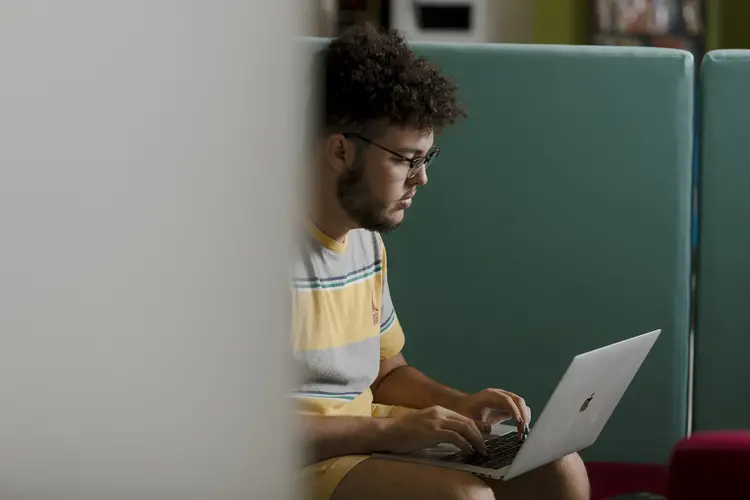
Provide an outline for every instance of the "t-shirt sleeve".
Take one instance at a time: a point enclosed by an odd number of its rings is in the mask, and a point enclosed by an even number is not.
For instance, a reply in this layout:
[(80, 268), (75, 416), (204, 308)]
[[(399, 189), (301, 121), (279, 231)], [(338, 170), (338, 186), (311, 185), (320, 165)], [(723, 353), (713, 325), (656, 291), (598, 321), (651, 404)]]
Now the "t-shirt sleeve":
[(397, 354), (402, 350), (405, 343), (405, 338), (404, 333), (400, 324), (391, 297), (388, 283), (387, 262), (385, 248), (381, 239), (380, 241), (382, 252), (382, 303), (380, 333), (380, 360), (388, 358)]

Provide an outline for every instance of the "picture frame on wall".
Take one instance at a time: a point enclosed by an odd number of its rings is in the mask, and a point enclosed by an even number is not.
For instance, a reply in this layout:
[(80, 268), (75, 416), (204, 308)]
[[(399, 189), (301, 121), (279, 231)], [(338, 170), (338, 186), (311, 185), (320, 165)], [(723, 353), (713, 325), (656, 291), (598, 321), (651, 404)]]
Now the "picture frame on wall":
[(705, 50), (705, 0), (590, 0), (590, 25), (589, 42), (598, 45), (662, 47), (681, 49), (689, 51), (697, 58), (702, 57)]
[(614, 2), (611, 0), (594, 0), (593, 10), (594, 26), (594, 32), (603, 32), (608, 33), (613, 31), (614, 7)]
[(700, 14), (700, 8), (701, 0), (594, 0), (594, 16), (596, 20), (596, 31), (635, 35), (658, 35), (671, 33), (680, 30), (680, 26), (688, 20), (695, 35), (701, 31)]
[(629, 46), (633, 47), (640, 46), (645, 46), (644, 42), (640, 39), (636, 37), (623, 36), (603, 35), (599, 35), (594, 38), (595, 45), (616, 46)]
[(683, 0), (682, 13), (684, 23), (687, 33), (693, 36), (703, 35), (705, 31), (705, 0)]

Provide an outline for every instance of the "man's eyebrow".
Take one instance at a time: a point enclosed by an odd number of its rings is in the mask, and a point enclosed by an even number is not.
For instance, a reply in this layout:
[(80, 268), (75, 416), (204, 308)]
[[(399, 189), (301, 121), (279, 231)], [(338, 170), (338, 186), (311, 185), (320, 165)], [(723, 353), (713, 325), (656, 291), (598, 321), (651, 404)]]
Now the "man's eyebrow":
[(421, 149), (411, 148), (398, 148), (400, 149), (395, 149), (396, 152), (403, 154), (407, 154), (411, 153), (416, 154), (421, 154), (422, 150)]

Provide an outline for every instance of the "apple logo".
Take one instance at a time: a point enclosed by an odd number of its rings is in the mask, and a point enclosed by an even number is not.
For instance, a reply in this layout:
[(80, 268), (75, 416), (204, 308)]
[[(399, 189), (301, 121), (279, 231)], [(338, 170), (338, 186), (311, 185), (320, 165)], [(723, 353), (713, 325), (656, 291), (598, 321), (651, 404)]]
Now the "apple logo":
[(594, 396), (594, 393), (592, 393), (592, 395), (585, 400), (581, 406), (579, 410), (579, 412), (584, 412), (589, 406)]

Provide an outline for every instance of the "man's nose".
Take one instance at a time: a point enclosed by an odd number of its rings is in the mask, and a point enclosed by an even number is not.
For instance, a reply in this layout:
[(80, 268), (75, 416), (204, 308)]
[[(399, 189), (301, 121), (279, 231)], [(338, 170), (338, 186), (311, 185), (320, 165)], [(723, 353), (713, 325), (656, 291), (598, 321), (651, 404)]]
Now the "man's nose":
[(421, 166), (417, 171), (415, 175), (409, 180), (413, 181), (410, 183), (417, 186), (423, 186), (427, 183), (428, 179), (425, 166)]

